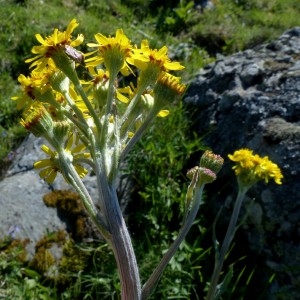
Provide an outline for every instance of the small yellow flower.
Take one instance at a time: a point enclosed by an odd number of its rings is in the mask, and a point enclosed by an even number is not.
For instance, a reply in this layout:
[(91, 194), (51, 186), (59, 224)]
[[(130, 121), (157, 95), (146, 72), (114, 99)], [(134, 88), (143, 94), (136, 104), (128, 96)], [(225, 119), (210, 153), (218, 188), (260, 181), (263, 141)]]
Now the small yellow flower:
[(96, 47), (99, 49), (85, 55), (88, 56), (97, 52), (97, 55), (85, 60), (86, 66), (91, 67), (95, 67), (103, 63), (104, 63), (111, 76), (112, 73), (115, 77), (120, 70), (123, 75), (128, 75), (130, 72), (133, 73), (129, 65), (128, 64), (131, 60), (133, 53), (133, 47), (130, 41), (124, 33), (122, 29), (117, 29), (115, 37), (107, 37), (99, 33), (95, 35), (95, 38), (98, 43), (89, 43), (88, 46), (91, 47)]
[(159, 77), (154, 87), (153, 92), (154, 92), (155, 106), (160, 110), (165, 106), (172, 102), (179, 96), (183, 94), (186, 88), (186, 86), (180, 82), (180, 77), (176, 77), (166, 72), (162, 72)]
[(40, 72), (32, 71), (29, 77), (22, 74), (19, 75), (18, 80), (22, 87), (22, 96), (16, 96), (11, 99), (17, 101), (17, 109), (21, 109), (29, 105), (30, 106), (34, 100), (38, 100), (36, 94), (37, 93), (40, 95), (45, 93), (49, 89), (51, 88), (49, 82), (49, 78), (50, 74), (54, 72), (53, 66), (49, 66), (49, 67)]
[(148, 65), (156, 66), (158, 67), (160, 71), (175, 71), (184, 69), (184, 65), (183, 67), (179, 62), (172, 62), (168, 56), (168, 48), (165, 46), (158, 50), (156, 49), (150, 49), (148, 40), (143, 40), (141, 44), (141, 49), (134, 50), (136, 51), (134, 52), (139, 52), (140, 51), (143, 55), (142, 59), (139, 57), (134, 60), (134, 65), (139, 68), (139, 69), (144, 70), (150, 66)]
[(233, 168), (241, 183), (247, 186), (250, 186), (260, 180), (264, 180), (268, 184), (269, 179), (273, 178), (276, 184), (282, 184), (281, 179), (282, 181), (283, 176), (279, 167), (274, 163), (266, 156), (262, 158), (256, 154), (254, 155), (252, 150), (246, 149), (240, 149), (231, 154), (228, 155), (229, 159), (236, 163), (236, 164)]
[(34, 57), (26, 60), (27, 63), (31, 63), (30, 68), (36, 67), (36, 71), (40, 71), (44, 69), (50, 61), (52, 61), (53, 56), (62, 49), (65, 53), (68, 46), (72, 47), (76, 47), (82, 43), (84, 38), (82, 34), (78, 35), (76, 39), (72, 41), (72, 31), (79, 25), (74, 18), (69, 24), (66, 31), (62, 32), (55, 28), (53, 34), (44, 39), (40, 34), (36, 34), (36, 38), (42, 45), (32, 47), (32, 53), (37, 55)]
[[(48, 146), (44, 145), (41, 148), (50, 158), (40, 160), (34, 163), (34, 168), (38, 169), (42, 169), (39, 174), (45, 181), (52, 184), (56, 177), (58, 172), (62, 173), (63, 176), (66, 169), (59, 157), (59, 152), (51, 150)], [(80, 161), (81, 157), (85, 159), (90, 157), (90, 153), (84, 152), (85, 148), (84, 144), (76, 144), (75, 139), (72, 133), (66, 143), (65, 152), (68, 156), (69, 160), (73, 165), (78, 174), (82, 179), (88, 172), (88, 170), (81, 166)]]
[(44, 106), (37, 102), (35, 102), (27, 113), (26, 117), (20, 121), (21, 125), (26, 129), (31, 132), (36, 136), (42, 136), (46, 135), (51, 134), (53, 127), (53, 122), (51, 116), (45, 108)]
[(42, 179), (43, 179), (50, 184), (54, 181), (60, 169), (59, 167), (58, 154), (56, 151), (52, 151), (50, 148), (45, 145), (42, 145), (41, 148), (46, 154), (50, 156), (50, 158), (40, 160), (34, 163), (34, 168), (38, 169), (42, 169), (39, 174)]
[(147, 40), (143, 40), (141, 44), (141, 49), (135, 49), (134, 52), (142, 54), (139, 56), (133, 56), (131, 64), (135, 65), (135, 66), (141, 70), (139, 78), (139, 86), (143, 86), (145, 88), (150, 85), (153, 85), (159, 76), (161, 72), (176, 71), (181, 70), (185, 67), (178, 62), (172, 62), (168, 56), (168, 48), (165, 46), (158, 50), (156, 49), (150, 49), (149, 44)]

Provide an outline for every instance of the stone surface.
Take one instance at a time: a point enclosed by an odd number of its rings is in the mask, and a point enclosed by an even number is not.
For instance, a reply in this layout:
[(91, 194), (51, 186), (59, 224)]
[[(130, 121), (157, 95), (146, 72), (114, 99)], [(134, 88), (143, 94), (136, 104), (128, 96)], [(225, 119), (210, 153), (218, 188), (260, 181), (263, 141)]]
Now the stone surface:
[[(28, 253), (31, 259), (35, 251), (35, 244), (47, 234), (61, 230), (65, 230), (70, 234), (74, 229), (72, 226), (72, 220), (70, 220), (55, 208), (47, 207), (43, 201), (43, 196), (55, 190), (68, 190), (75, 191), (72, 187), (66, 183), (62, 176), (59, 173), (53, 184), (49, 185), (39, 177), (38, 171), (33, 168), (34, 162), (47, 156), (40, 148), (42, 144), (48, 144), (41, 138), (37, 138), (30, 134), (23, 142), (13, 155), (14, 158), (9, 168), (0, 182), (0, 239), (6, 236), (10, 236), (14, 238), (24, 239), (29, 238), (30, 242), (27, 247)], [(117, 179), (118, 193), (123, 195), (120, 202), (121, 208), (124, 211), (129, 200), (130, 181), (121, 177)], [(96, 178), (91, 171), (83, 180), (84, 183), (96, 206), (99, 198), (97, 190)], [(86, 219), (87, 233), (84, 241), (101, 238), (90, 222)]]
[[(34, 253), (34, 247), (37, 242), (48, 233), (55, 232), (59, 230), (67, 230), (69, 226), (66, 219), (61, 219), (56, 209), (46, 206), (43, 201), (43, 196), (54, 190), (71, 190), (60, 174), (51, 186), (39, 178), (38, 171), (33, 169), (33, 163), (39, 159), (45, 158), (45, 154), (40, 150), (40, 146), (44, 143), (43, 139), (34, 137), (33, 135), (29, 135), (15, 152), (15, 157), (5, 176), (0, 182), (0, 239), (8, 235), (14, 238), (18, 238), (22, 239), (29, 238), (30, 242), (27, 247), (30, 259)], [(85, 180), (86, 185), (92, 197), (96, 200), (97, 196), (95, 178), (92, 176), (87, 176)]]
[[(185, 99), (195, 119), (195, 129), (213, 151), (221, 155), (225, 158), (235, 150), (246, 147), (263, 156), (267, 155), (270, 159), (278, 164), (282, 170), (284, 175), (283, 185), (279, 186), (272, 183), (267, 185), (259, 183), (249, 191), (242, 213), (247, 209), (248, 215), (244, 228), (244, 233), (247, 237), (252, 253), (258, 257), (263, 257), (266, 263), (276, 274), (275, 280), (270, 289), (270, 299), (276, 299), (276, 293), (285, 288), (289, 289), (290, 300), (299, 295), (300, 267), (300, 159), (300, 27), (289, 30), (273, 42), (227, 57), (219, 56), (216, 61), (202, 69), (190, 86)], [(222, 203), (232, 204), (236, 191), (236, 185), (233, 171), (228, 159), (216, 182), (212, 184), (208, 192), (212, 199), (211, 213), (215, 214)], [(221, 191), (216, 196), (215, 190)], [(255, 199), (254, 204), (250, 199)], [(230, 215), (229, 209), (226, 215)]]

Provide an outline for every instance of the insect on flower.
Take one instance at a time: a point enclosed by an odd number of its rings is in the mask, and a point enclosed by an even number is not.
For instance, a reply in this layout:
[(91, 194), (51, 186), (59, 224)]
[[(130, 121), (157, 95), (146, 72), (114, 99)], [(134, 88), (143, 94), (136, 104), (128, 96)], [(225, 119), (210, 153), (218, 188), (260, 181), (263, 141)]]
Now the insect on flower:
[(82, 53), (71, 46), (66, 44), (62, 46), (64, 50), (68, 57), (72, 59), (74, 61), (82, 65), (84, 65), (84, 55)]

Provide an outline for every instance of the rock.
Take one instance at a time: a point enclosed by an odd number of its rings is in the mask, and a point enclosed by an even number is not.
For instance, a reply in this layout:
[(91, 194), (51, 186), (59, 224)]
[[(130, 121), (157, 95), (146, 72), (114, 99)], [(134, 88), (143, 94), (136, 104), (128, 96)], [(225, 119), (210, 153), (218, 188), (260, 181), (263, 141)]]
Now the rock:
[[(70, 231), (70, 227), (67, 219), (62, 217), (56, 208), (48, 207), (44, 204), (43, 199), (44, 196), (54, 190), (72, 190), (60, 175), (50, 186), (40, 178), (37, 171), (33, 169), (33, 163), (40, 159), (45, 158), (45, 154), (40, 150), (40, 146), (45, 143), (43, 139), (37, 138), (30, 134), (16, 151), (14, 160), (3, 178), (0, 182), (0, 240), (8, 235), (13, 238), (24, 239), (29, 238), (30, 242), (27, 246), (28, 255), (28, 259), (31, 259), (35, 251), (35, 244), (47, 234), (61, 230)], [(92, 197), (97, 201), (97, 188), (94, 176), (87, 176), (84, 181)]]
[[(187, 92), (185, 100), (195, 116), (195, 129), (200, 136), (204, 136), (204, 142), (216, 153), (220, 154), (226, 159), (228, 154), (240, 148), (248, 148), (252, 149), (261, 156), (267, 156), (281, 167), (284, 177), (283, 184), (279, 186), (272, 183), (267, 185), (260, 183), (255, 186), (249, 191), (242, 214), (247, 208), (248, 214), (243, 233), (248, 239), (250, 251), (249, 255), (263, 258), (266, 265), (277, 274), (269, 290), (269, 299), (278, 299), (276, 295), (281, 291), (288, 289), (290, 297), (285, 299), (296, 299), (299, 294), (299, 289), (294, 282), (300, 282), (300, 233), (299, 229), (300, 219), (300, 96), (300, 26), (286, 32), (276, 40), (268, 44), (258, 46), (252, 49), (237, 53), (229, 57), (219, 56), (215, 62), (210, 64), (200, 71)], [(212, 199), (213, 205), (210, 209), (210, 213), (214, 216), (225, 199), (234, 199), (236, 191), (235, 177), (228, 159), (216, 182), (208, 187), (208, 194)], [(224, 224), (228, 221), (226, 217), (219, 222)], [(251, 199), (256, 199), (253, 205)], [(226, 215), (230, 215), (229, 209)]]
[[(70, 220), (60, 209), (46, 206), (43, 200), (43, 197), (53, 191), (75, 191), (72, 187), (66, 183), (62, 176), (59, 173), (53, 184), (49, 185), (39, 177), (38, 171), (33, 168), (34, 162), (47, 156), (40, 148), (42, 144), (48, 144), (41, 138), (37, 138), (30, 134), (15, 152), (13, 161), (9, 168), (0, 182), (0, 239), (9, 236), (15, 239), (29, 239), (30, 241), (26, 248), (28, 255), (28, 259), (32, 258), (35, 252), (35, 246), (38, 241), (46, 235), (61, 230), (65, 230), (70, 236), (74, 231), (74, 220)], [(117, 179), (118, 193), (122, 195), (120, 202), (121, 208), (124, 212), (130, 197), (129, 191), (131, 188), (131, 184), (127, 177), (124, 180), (124, 176)], [(89, 193), (96, 205), (99, 200), (97, 188), (96, 178), (91, 171), (83, 180), (84, 183)], [(85, 217), (86, 234), (83, 241), (91, 241), (96, 238), (98, 240), (102, 238), (89, 219)], [(60, 255), (61, 249), (57, 249), (53, 256)], [(73, 233), (72, 238), (75, 238)]]

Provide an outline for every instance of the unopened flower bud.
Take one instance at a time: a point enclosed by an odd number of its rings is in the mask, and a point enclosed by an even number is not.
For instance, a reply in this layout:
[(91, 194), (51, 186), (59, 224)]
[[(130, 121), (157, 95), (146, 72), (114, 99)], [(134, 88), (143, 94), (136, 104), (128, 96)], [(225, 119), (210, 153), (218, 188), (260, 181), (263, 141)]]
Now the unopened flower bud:
[(191, 181), (196, 173), (197, 172), (198, 172), (199, 167), (197, 166), (194, 167), (188, 170), (187, 175), (187, 176)]
[(204, 184), (210, 183), (214, 181), (216, 178), (216, 173), (214, 173), (211, 169), (200, 167), (199, 170), (199, 180), (198, 178), (199, 183)]
[(216, 178), (216, 173), (215, 173), (211, 170), (210, 169), (201, 167), (195, 166), (187, 172), (187, 176), (190, 180), (194, 180), (197, 186), (213, 182)]
[(63, 94), (69, 91), (70, 84), (70, 80), (69, 79), (63, 72), (59, 71), (52, 74), (52, 75), (49, 79), (53, 89)]
[(54, 130), (53, 130), (55, 135), (58, 140), (62, 142), (68, 134), (69, 133), (71, 128), (71, 124), (67, 121), (56, 121), (58, 122), (54, 122)]
[(224, 159), (219, 155), (215, 154), (211, 151), (207, 150), (208, 151), (205, 151), (201, 158), (200, 163), (200, 167), (207, 168), (211, 170), (216, 174), (219, 172), (224, 162)]

